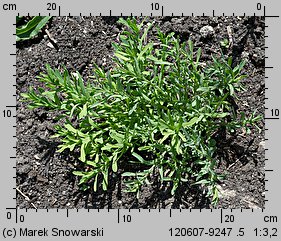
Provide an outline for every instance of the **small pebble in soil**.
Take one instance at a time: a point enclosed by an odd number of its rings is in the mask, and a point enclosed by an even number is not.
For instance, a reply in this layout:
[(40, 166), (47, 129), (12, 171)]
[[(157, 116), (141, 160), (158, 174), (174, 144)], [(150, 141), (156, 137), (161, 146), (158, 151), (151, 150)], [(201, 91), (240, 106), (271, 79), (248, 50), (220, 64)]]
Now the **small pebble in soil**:
[(53, 48), (54, 48), (53, 44), (50, 42), (48, 42), (47, 45), (48, 47)]
[(203, 38), (208, 38), (213, 36), (214, 32), (214, 30), (212, 26), (207, 26), (209, 25), (205, 26), (200, 29), (200, 33)]
[(17, 120), (19, 120), (19, 121), (24, 119), (25, 117), (25, 115), (23, 114), (19, 114), (21, 113), (17, 114)]
[(261, 141), (259, 144), (258, 151), (262, 152), (265, 148), (265, 141)]
[(36, 160), (40, 160), (40, 158), (37, 153), (36, 155), (35, 153), (34, 157)]
[(30, 170), (31, 172), (31, 166), (27, 164), (24, 165), (20, 167), (17, 167), (17, 173), (20, 174), (27, 174)]
[(33, 126), (33, 120), (29, 119), (26, 124), (27, 124), (27, 127), (30, 128)]
[(21, 187), (25, 187), (29, 185), (29, 183), (25, 181), (25, 182), (21, 184)]
[(21, 164), (28, 163), (28, 160), (22, 157), (18, 157), (17, 160), (17, 164)]
[(242, 58), (246, 60), (250, 59), (249, 58), (249, 53), (245, 51), (243, 51), (241, 55)]

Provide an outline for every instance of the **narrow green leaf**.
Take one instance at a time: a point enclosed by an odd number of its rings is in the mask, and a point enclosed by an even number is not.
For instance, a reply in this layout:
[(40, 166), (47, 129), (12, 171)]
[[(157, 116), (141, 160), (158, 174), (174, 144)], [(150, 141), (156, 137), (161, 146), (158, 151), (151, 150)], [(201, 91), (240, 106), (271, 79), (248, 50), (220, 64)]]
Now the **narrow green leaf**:
[(164, 173), (163, 166), (160, 166), (159, 169), (160, 179), (162, 183), (164, 178)]
[(138, 102), (137, 102), (128, 113), (129, 116), (135, 111), (138, 105)]
[(215, 206), (217, 204), (219, 200), (219, 196), (217, 187), (213, 187), (212, 190), (213, 197), (212, 198), (212, 202)]
[(171, 128), (170, 127), (164, 120), (160, 119), (158, 124), (159, 126), (160, 131), (163, 133), (163, 131), (167, 129), (170, 130)]
[(174, 64), (166, 61), (155, 61), (154, 64), (165, 65), (172, 65)]
[(147, 101), (150, 102), (151, 100), (148, 96), (143, 93), (141, 93), (142, 97)]
[(20, 94), (21, 96), (22, 97), (26, 99), (30, 99), (30, 94), (26, 93), (22, 93)]
[(209, 181), (205, 179), (198, 181), (194, 183), (193, 184), (193, 185), (200, 184), (209, 184), (210, 181)]
[(161, 138), (163, 139), (160, 139), (159, 143), (162, 144), (170, 135), (174, 135), (175, 133), (175, 132), (171, 130), (168, 130), (162, 134), (165, 135)]
[(82, 109), (80, 113), (79, 112), (79, 117), (77, 118), (81, 119), (87, 116), (88, 113), (87, 108), (87, 104), (84, 104)]
[(187, 142), (187, 140), (184, 135), (180, 132), (178, 134), (182, 140), (183, 142)]
[(96, 175), (97, 175), (97, 173), (95, 169), (94, 171), (86, 172), (77, 171), (73, 171), (73, 174), (78, 176), (82, 176), (82, 178), (80, 180), (79, 185), (83, 184), (87, 182), (93, 177)]
[(80, 151), (80, 159), (82, 162), (86, 162), (86, 156), (85, 152), (86, 144), (84, 143), (82, 143)]
[(181, 140), (179, 139), (177, 139), (176, 146), (176, 151), (178, 155), (184, 154), (183, 153), (183, 152), (181, 148)]
[(113, 172), (117, 172), (118, 168), (117, 162), (118, 158), (118, 154), (116, 152), (113, 156), (112, 161), (112, 168)]
[(186, 122), (181, 125), (184, 127), (184, 128), (193, 126), (198, 120), (198, 117), (194, 117), (188, 122)]
[(73, 106), (70, 112), (70, 117), (72, 117), (75, 110), (76, 110), (77, 106), (79, 106), (79, 104), (77, 104)]
[(80, 176), (84, 176), (85, 174), (85, 172), (79, 171), (73, 171), (72, 173), (75, 175)]
[(74, 144), (69, 145), (69, 147), (68, 147), (70, 151), (73, 151), (77, 143), (72, 143)]
[(200, 47), (197, 51), (196, 60), (196, 65), (198, 65), (199, 61), (201, 56), (202, 50)]
[(140, 40), (140, 43), (143, 43), (147, 36), (148, 32), (151, 28), (153, 25), (153, 23), (148, 23), (148, 25), (143, 34)]
[(77, 132), (77, 131), (74, 127), (69, 124), (65, 124), (65, 128), (71, 132), (76, 134)]
[(122, 24), (129, 28), (130, 30), (131, 26), (125, 19), (121, 18), (119, 18), (118, 23)]
[(108, 186), (108, 170), (102, 172), (103, 177), (102, 186), (103, 190), (106, 191)]
[(230, 93), (230, 96), (234, 96), (234, 88), (232, 84), (228, 84), (229, 89)]
[(136, 174), (132, 172), (124, 172), (126, 173), (122, 173), (122, 177), (136, 177)]
[(178, 187), (179, 183), (177, 182), (173, 182), (173, 186), (171, 190), (171, 195), (175, 195), (175, 193)]
[(132, 152), (132, 155), (138, 159), (141, 163), (145, 163), (146, 161), (138, 154), (134, 152)]
[(97, 189), (98, 179), (98, 175), (96, 175), (94, 181), (93, 189), (96, 193)]
[(143, 49), (138, 55), (138, 59), (141, 59), (144, 54), (149, 51), (150, 53), (153, 46), (153, 43), (150, 43), (146, 45)]
[(123, 144), (124, 143), (125, 135), (117, 132), (117, 131), (112, 130), (111, 132), (110, 130), (110, 137), (117, 141), (119, 144)]
[(210, 115), (214, 118), (223, 118), (229, 115), (229, 113), (225, 112), (223, 113), (214, 113)]
[(60, 153), (62, 152), (66, 149), (70, 147), (67, 145), (59, 145), (59, 148), (61, 148), (56, 151)]
[(193, 44), (191, 40), (188, 40), (189, 49), (192, 54), (193, 52)]
[(120, 59), (125, 61), (129, 61), (130, 59), (126, 57), (119, 52), (116, 52), (114, 53), (116, 57)]
[(149, 59), (153, 61), (155, 63), (153, 64), (166, 65), (172, 65), (174, 64), (166, 61), (164, 61), (160, 60), (155, 57), (151, 55), (146, 58)]
[(111, 151), (111, 149), (118, 149), (123, 148), (123, 143), (118, 143), (114, 144), (108, 143), (106, 145), (101, 148), (102, 149), (100, 150)]
[(42, 93), (43, 96), (47, 96), (50, 100), (54, 102), (55, 100), (55, 96), (54, 98), (55, 94), (55, 91), (47, 91)]

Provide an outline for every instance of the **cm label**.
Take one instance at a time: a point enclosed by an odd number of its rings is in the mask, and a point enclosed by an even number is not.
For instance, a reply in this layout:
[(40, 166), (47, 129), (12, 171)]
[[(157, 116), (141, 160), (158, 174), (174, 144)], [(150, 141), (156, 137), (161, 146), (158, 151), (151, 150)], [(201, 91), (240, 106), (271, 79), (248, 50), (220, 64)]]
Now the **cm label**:
[(11, 11), (16, 10), (16, 4), (12, 3), (4, 3), (2, 6), (3, 10), (6, 11)]

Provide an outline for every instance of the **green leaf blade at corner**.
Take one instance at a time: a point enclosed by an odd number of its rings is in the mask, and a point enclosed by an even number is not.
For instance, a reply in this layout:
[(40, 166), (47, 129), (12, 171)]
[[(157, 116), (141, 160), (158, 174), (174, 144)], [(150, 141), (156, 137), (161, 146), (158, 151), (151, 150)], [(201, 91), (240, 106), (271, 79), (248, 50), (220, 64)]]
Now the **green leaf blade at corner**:
[(18, 23), (22, 20), (23, 16), (16, 16), (16, 23)]
[(36, 26), (33, 33), (30, 35), (34, 34), (32, 37), (38, 34), (38, 33), (47, 23), (52, 17), (50, 16), (44, 16)]
[(16, 40), (18, 41), (22, 40), (26, 40), (30, 39), (38, 34), (40, 30), (44, 27), (49, 20), (50, 20), (51, 16), (36, 16), (32, 18), (26, 25), (16, 28)]

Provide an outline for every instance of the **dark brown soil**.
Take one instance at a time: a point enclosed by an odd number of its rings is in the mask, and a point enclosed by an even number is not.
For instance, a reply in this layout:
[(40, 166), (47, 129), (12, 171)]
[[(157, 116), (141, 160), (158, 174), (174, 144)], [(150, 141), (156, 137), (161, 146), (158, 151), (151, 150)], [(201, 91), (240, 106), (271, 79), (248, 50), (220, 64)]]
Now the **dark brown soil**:
[[(81, 191), (78, 186), (78, 178), (72, 174), (76, 164), (75, 155), (68, 153), (60, 154), (56, 152), (58, 141), (49, 137), (54, 134), (55, 114), (43, 109), (29, 111), (24, 103), (20, 102), (20, 93), (26, 92), (29, 86), (35, 87), (40, 85), (36, 80), (36, 76), (45, 69), (45, 64), (49, 63), (52, 67), (60, 68), (64, 64), (71, 72), (78, 70), (87, 81), (94, 63), (107, 69), (111, 69), (113, 50), (110, 44), (117, 39), (122, 27), (117, 23), (118, 17), (54, 17), (47, 27), (49, 32), (58, 43), (53, 43), (44, 32), (34, 39), (17, 44), (17, 139), (17, 187), (22, 192), (17, 194), (17, 204), (19, 208), (91, 208), (208, 208), (212, 207), (209, 200), (201, 189), (197, 187), (192, 188), (182, 187), (174, 198), (167, 189), (156, 185), (144, 188), (138, 201), (135, 194), (124, 193), (124, 185), (121, 178), (121, 170), (111, 178), (109, 191), (103, 192)], [(163, 32), (175, 32), (183, 42), (192, 39), (196, 48), (201, 47), (203, 51), (202, 61), (209, 61), (212, 55), (220, 54), (221, 47), (226, 56), (233, 56), (235, 64), (243, 58), (248, 60), (244, 71), (249, 76), (242, 82), (247, 90), (239, 94), (238, 111), (245, 111), (248, 116), (255, 110), (260, 114), (264, 116), (264, 19), (260, 17), (158, 17), (153, 19)], [(225, 180), (220, 183), (221, 197), (218, 208), (264, 208), (264, 120), (258, 124), (262, 132), (253, 127), (250, 135), (246, 135), (242, 129), (234, 136), (227, 135), (220, 137), (218, 149), (219, 171), (227, 170), (228, 174)], [(233, 43), (229, 48), (222, 48), (220, 42), (224, 39), (232, 39)], [(201, 28), (205, 26), (211, 26), (214, 31), (203, 33)], [(31, 200), (26, 200), (22, 193), (27, 196)], [(155, 27), (150, 34), (156, 33)]]

